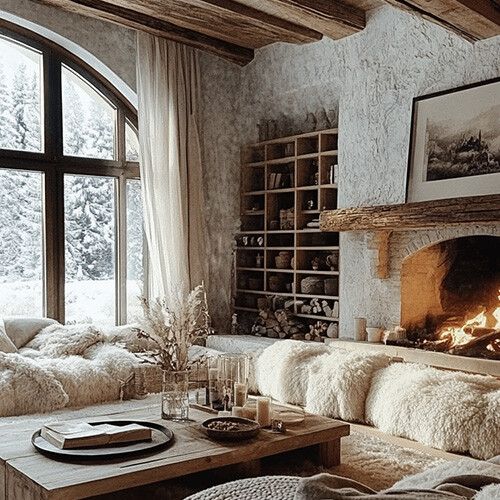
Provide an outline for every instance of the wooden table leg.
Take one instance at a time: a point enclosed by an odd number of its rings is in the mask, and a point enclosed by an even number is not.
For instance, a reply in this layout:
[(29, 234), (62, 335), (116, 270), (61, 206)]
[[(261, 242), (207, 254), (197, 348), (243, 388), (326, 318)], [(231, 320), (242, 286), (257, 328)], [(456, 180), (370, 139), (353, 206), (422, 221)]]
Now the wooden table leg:
[(325, 467), (332, 467), (340, 464), (341, 448), (341, 443), (340, 438), (331, 441), (318, 444), (318, 463)]

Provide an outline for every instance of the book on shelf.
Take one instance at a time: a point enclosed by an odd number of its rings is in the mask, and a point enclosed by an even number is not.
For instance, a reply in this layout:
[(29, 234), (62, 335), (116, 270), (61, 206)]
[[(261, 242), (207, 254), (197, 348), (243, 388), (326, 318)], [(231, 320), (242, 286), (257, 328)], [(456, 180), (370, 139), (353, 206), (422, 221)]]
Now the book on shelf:
[(277, 172), (274, 187), (276, 189), (281, 188), (282, 186), (282, 174)]
[(66, 449), (96, 447), (135, 442), (144, 441), (150, 441), (152, 438), (152, 431), (150, 427), (134, 423), (123, 425), (115, 425), (107, 423), (92, 425), (83, 421), (63, 421), (61, 422), (48, 423), (42, 426), (40, 433), (41, 437), (53, 445), (61, 449)]
[(276, 173), (270, 173), (269, 178), (269, 182), (268, 189), (273, 189), (275, 188), (276, 178)]

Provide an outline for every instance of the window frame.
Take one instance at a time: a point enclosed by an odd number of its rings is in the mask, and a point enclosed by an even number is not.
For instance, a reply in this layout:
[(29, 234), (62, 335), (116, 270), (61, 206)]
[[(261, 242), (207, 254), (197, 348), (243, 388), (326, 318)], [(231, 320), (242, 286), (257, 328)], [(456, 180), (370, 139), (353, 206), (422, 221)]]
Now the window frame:
[[(126, 161), (125, 126), (126, 121), (137, 134), (137, 111), (129, 101), (108, 81), (89, 65), (67, 50), (34, 32), (0, 19), (0, 34), (41, 52), (43, 57), (42, 75), (44, 152), (37, 152), (0, 149), (0, 168), (43, 172), (43, 200), (44, 212), (43, 233), (44, 275), (43, 284), (44, 300), (43, 315), (65, 322), (65, 232), (64, 209), (64, 174), (94, 175), (115, 178), (115, 324), (127, 323), (126, 304), (126, 187), (127, 179), (140, 179), (139, 162)], [(116, 109), (117, 115), (115, 135), (115, 160), (63, 155), (63, 118), (61, 77), (63, 64), (79, 75), (98, 90)]]

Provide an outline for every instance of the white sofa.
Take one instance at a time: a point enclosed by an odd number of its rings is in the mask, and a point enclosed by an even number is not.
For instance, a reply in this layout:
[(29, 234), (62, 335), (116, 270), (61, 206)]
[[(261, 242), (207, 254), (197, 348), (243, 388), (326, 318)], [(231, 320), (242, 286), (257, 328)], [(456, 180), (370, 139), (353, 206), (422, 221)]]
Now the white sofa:
[(416, 363), (391, 363), (389, 358), (379, 353), (358, 353), (326, 345), (289, 340), (260, 342), (265, 339), (233, 336), (208, 338), (207, 345), (224, 350), (247, 352), (252, 361), (251, 386), (255, 392), (268, 395), (280, 401), (304, 405), (307, 411), (329, 417), (371, 425), (387, 434), (407, 438), (431, 447), (456, 453), (467, 453), (476, 458), (485, 459), (500, 455), (500, 381), (493, 377), (441, 370)]

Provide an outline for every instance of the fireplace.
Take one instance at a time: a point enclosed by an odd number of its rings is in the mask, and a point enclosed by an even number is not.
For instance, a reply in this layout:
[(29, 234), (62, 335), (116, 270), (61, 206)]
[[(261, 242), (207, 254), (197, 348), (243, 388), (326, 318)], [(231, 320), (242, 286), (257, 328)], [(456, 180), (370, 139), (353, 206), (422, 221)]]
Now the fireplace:
[(500, 359), (500, 236), (474, 235), (444, 240), (423, 248), (405, 258), (402, 262), (401, 273), (401, 324), (407, 329), (409, 345), (439, 352), (494, 359)]

